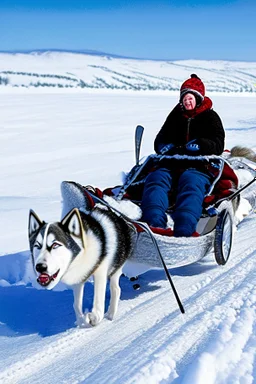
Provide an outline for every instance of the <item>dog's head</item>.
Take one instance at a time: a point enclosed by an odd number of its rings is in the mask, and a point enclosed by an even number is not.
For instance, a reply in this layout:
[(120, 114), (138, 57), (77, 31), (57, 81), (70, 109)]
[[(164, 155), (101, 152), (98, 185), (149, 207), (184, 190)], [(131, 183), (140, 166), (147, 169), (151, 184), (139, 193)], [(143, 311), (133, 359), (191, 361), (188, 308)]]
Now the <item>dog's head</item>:
[(49, 223), (40, 220), (34, 211), (30, 210), (29, 217), (29, 222), (28, 229), (30, 248), (34, 269), (37, 276), (37, 282), (42, 286), (51, 289), (59, 282), (67, 270), (70, 264), (74, 259), (85, 247), (82, 222), (79, 211), (75, 208), (64, 217), (61, 222)]

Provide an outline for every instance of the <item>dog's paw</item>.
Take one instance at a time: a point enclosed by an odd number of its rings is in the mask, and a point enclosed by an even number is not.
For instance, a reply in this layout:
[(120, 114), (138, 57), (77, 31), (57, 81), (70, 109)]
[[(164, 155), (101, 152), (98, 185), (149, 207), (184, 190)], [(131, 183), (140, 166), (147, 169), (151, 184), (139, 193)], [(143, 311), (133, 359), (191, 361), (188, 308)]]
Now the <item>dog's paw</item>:
[(76, 319), (75, 324), (76, 326), (80, 328), (84, 328), (88, 326), (88, 323), (87, 325), (86, 319), (84, 315), (80, 316)]
[(113, 320), (115, 316), (115, 312), (114, 312), (110, 310), (108, 310), (105, 315), (105, 316), (107, 319), (112, 321)]
[(102, 320), (103, 316), (101, 316), (95, 312), (91, 312), (87, 313), (85, 317), (86, 319), (87, 324), (92, 325), (90, 326), (95, 326)]

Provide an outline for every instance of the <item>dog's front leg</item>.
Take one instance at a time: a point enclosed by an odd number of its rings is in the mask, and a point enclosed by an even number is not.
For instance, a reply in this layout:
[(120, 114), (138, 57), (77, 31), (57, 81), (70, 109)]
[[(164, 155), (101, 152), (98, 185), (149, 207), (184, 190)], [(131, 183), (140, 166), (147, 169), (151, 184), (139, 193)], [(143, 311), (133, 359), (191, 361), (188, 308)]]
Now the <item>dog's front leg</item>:
[(107, 279), (106, 271), (96, 271), (94, 275), (94, 293), (93, 308), (91, 313), (87, 313), (86, 318), (87, 323), (93, 326), (97, 325), (103, 318), (104, 317), (105, 299), (105, 298)]
[(75, 324), (80, 327), (85, 327), (86, 325), (85, 317), (82, 310), (83, 302), (84, 287), (84, 283), (82, 283), (72, 286), (74, 298), (74, 302), (73, 306), (75, 313), (76, 317), (76, 321)]
[(117, 311), (119, 301), (120, 297), (121, 291), (119, 284), (119, 280), (122, 272), (122, 269), (118, 269), (110, 278), (110, 293), (111, 295), (110, 300), (110, 304), (106, 316), (109, 320), (113, 320), (114, 317)]

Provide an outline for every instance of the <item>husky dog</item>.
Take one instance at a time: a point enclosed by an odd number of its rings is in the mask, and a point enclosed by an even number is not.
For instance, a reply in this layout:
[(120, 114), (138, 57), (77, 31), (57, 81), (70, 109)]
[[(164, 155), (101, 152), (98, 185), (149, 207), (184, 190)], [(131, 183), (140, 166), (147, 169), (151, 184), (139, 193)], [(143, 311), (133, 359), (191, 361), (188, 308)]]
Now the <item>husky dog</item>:
[[(74, 309), (76, 316), (76, 324), (81, 327), (87, 324), (96, 325), (104, 318), (105, 297), (107, 280), (110, 277), (110, 289), (111, 297), (107, 316), (111, 321), (116, 314), (120, 295), (119, 279), (122, 271), (122, 266), (132, 253), (132, 229), (122, 217), (115, 214), (109, 209), (100, 205), (95, 205), (90, 212), (85, 213), (75, 207), (60, 222), (48, 223), (43, 222), (31, 209), (29, 216), (29, 239), (33, 265), (39, 284), (47, 289), (52, 289), (60, 280), (73, 287), (74, 297)], [(84, 283), (92, 274), (94, 278), (94, 296), (92, 312), (83, 315), (82, 307)]]

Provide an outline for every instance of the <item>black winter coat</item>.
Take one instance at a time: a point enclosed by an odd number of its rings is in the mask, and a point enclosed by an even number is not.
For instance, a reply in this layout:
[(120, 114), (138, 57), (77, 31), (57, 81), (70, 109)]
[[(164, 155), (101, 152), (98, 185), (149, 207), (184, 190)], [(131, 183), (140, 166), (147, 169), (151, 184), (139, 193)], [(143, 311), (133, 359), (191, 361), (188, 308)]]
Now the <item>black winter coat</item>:
[(191, 118), (187, 118), (183, 112), (181, 106), (178, 104), (171, 112), (168, 116), (164, 124), (155, 139), (154, 146), (156, 153), (159, 153), (161, 149), (164, 145), (172, 143), (177, 147), (180, 147), (178, 153), (183, 154), (188, 154), (185, 149), (186, 143), (196, 138), (196, 142), (200, 147), (200, 151), (195, 154), (198, 155), (220, 155), (224, 149), (225, 134), (221, 120), (218, 114), (213, 109), (207, 109)]

